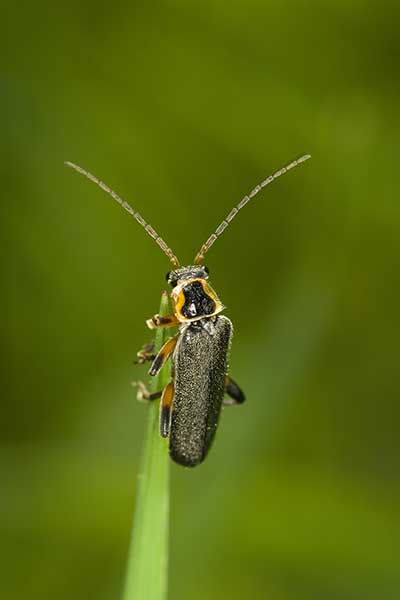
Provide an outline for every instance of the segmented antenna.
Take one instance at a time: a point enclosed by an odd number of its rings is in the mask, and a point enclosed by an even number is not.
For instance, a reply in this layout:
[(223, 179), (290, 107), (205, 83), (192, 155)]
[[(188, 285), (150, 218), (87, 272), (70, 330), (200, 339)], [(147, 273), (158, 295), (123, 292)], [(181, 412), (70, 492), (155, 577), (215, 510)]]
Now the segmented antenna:
[(241, 209), (263, 188), (288, 171), (306, 161), (311, 157), (308, 153), (272, 174), (258, 185), (235, 206), (221, 223), (212, 235), (206, 241), (201, 248), (195, 259), (195, 264), (201, 264), (205, 254), (209, 250), (216, 240), (223, 232)]
[(140, 225), (142, 225), (149, 235), (153, 238), (175, 267), (179, 267), (180, 264), (177, 258), (161, 237), (157, 233), (150, 225), (145, 222), (141, 215), (137, 212), (125, 201), (103, 182), (92, 174), (81, 167), (69, 161), (65, 161), (65, 165), (70, 167), (78, 172), (96, 184), (106, 192), (111, 195), (113, 199), (117, 202), (129, 213), (133, 216)]

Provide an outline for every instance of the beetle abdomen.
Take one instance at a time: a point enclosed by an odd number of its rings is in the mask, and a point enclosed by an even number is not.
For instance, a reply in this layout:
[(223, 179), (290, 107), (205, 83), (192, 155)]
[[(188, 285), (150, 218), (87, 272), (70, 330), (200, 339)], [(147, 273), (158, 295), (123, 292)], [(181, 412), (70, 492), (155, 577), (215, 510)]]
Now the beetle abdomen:
[(170, 437), (170, 454), (172, 459), (182, 465), (195, 466), (204, 460), (211, 445), (217, 427), (224, 391), (229, 348), (232, 331), (231, 321), (222, 315), (190, 324), (182, 333), (174, 353), (175, 373), (175, 394), (171, 418)]

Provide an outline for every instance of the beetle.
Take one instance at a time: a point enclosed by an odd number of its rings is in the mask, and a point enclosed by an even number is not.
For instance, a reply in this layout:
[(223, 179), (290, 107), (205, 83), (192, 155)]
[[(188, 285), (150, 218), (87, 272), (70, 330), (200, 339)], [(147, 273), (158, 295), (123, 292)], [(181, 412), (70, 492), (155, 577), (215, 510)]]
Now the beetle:
[[(171, 288), (173, 314), (166, 316), (155, 315), (145, 322), (150, 329), (161, 327), (178, 327), (178, 333), (167, 340), (156, 355), (152, 354), (152, 345), (148, 345), (138, 352), (139, 362), (152, 361), (149, 376), (157, 375), (168, 359), (172, 359), (171, 379), (164, 389), (153, 393), (148, 392), (143, 383), (139, 382), (138, 398), (152, 400), (160, 398), (160, 435), (169, 439), (169, 452), (172, 459), (180, 465), (194, 467), (204, 460), (211, 446), (217, 427), (222, 404), (242, 404), (245, 399), (244, 393), (228, 374), (228, 359), (233, 330), (231, 321), (221, 313), (225, 308), (208, 281), (209, 271), (204, 264), (204, 256), (238, 213), (258, 192), (283, 174), (309, 159), (310, 155), (306, 154), (275, 172), (258, 185), (236, 205), (202, 246), (191, 265), (182, 267), (170, 248), (152, 227), (126, 202), (104, 183), (92, 174), (75, 164), (66, 160), (65, 164), (91, 180), (109, 194), (142, 225), (171, 261), (173, 268), (165, 277)], [(224, 399), (225, 392), (229, 398)]]

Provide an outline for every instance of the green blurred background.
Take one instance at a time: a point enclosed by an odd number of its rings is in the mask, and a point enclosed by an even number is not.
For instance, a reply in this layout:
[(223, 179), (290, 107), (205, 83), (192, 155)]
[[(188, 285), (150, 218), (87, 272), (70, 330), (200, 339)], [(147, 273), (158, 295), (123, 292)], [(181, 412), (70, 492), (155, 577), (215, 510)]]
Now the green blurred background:
[(2, 294), (1, 309), (3, 391), (0, 457), (1, 599), (118, 599), (121, 595), (136, 488), (136, 477), (147, 409), (137, 402), (129, 381), (145, 376), (145, 368), (132, 365), (137, 349), (151, 338), (144, 322), (158, 307), (169, 261), (130, 217), (99, 189), (63, 166), (63, 160), (73, 160), (97, 174), (127, 200), (162, 234), (184, 263), (190, 263), (203, 241), (239, 199), (271, 172), (307, 151), (313, 160), (273, 184), (244, 210), (207, 256), (212, 282), (236, 325), (230, 371), (248, 394), (245, 406), (225, 409), (214, 447), (204, 465), (191, 471), (172, 466), (172, 491), (170, 599), (394, 599), (400, 597), (399, 364), (400, 229), (399, 192), (399, 3), (360, 0), (355, 2), (215, 1), (116, 2), (112, 4), (72, 1), (68, 3), (35, 2), (3, 5), (0, 49)]

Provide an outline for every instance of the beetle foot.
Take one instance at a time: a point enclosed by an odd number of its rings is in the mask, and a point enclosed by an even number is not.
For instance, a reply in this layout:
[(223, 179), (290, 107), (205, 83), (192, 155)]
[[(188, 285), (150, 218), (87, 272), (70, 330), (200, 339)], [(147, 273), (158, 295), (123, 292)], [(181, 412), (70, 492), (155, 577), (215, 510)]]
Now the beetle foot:
[(131, 385), (138, 388), (137, 393), (137, 400), (142, 402), (146, 402), (155, 400), (161, 397), (162, 391), (154, 392), (150, 392), (146, 386), (142, 381), (133, 381)]
[(148, 361), (153, 361), (156, 355), (154, 352), (154, 345), (155, 347), (154, 341), (152, 341), (144, 345), (137, 353), (137, 360), (133, 362), (135, 363), (133, 364), (143, 364)]

